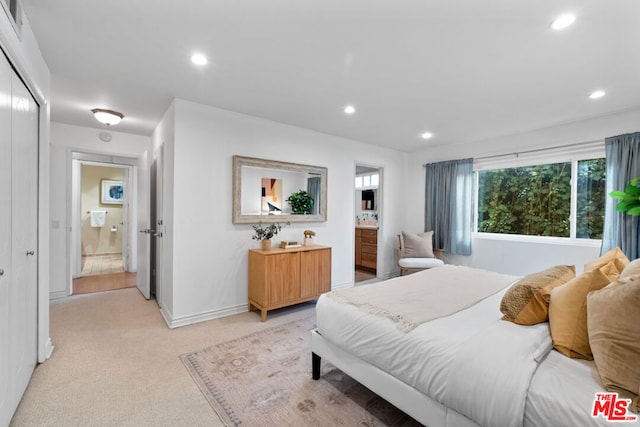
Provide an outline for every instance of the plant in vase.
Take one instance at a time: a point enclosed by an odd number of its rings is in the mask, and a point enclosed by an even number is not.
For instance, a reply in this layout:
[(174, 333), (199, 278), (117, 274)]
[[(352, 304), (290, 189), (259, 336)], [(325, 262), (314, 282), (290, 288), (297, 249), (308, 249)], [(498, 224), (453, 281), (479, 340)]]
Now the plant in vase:
[(271, 243), (270, 239), (277, 235), (282, 228), (282, 227), (279, 223), (275, 223), (264, 225), (261, 223), (256, 224), (252, 225), (254, 232), (252, 239), (261, 241), (262, 249), (265, 250), (271, 248)]
[(608, 194), (615, 199), (620, 200), (615, 207), (618, 212), (625, 212), (632, 216), (640, 216), (640, 187), (637, 186), (640, 182), (640, 176), (630, 181), (630, 183), (626, 186), (624, 191), (613, 191)]
[(291, 194), (286, 200), (291, 207), (293, 214), (310, 214), (313, 208), (314, 204), (314, 200), (309, 194), (309, 193), (303, 190), (299, 190), (299, 191)]

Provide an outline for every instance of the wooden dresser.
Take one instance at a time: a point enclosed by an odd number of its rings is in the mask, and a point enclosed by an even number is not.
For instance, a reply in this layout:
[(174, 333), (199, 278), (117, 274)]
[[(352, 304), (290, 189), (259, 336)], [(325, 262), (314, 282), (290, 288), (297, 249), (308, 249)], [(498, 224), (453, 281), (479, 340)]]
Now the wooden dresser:
[(356, 267), (374, 271), (375, 272), (377, 268), (377, 230), (373, 229), (355, 228), (355, 263)]
[(288, 249), (273, 248), (268, 250), (253, 249), (249, 251), (248, 270), (249, 291), (248, 306), (249, 311), (254, 307), (261, 311), (261, 321), (266, 321), (267, 311), (318, 298), (323, 293), (331, 290), (331, 247), (315, 245)]

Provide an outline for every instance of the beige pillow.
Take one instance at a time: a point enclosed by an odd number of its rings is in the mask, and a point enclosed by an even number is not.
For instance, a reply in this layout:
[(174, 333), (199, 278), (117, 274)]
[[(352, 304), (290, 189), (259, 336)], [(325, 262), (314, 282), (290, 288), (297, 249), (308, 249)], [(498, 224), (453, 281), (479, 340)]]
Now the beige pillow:
[(587, 296), (589, 340), (596, 366), (602, 382), (607, 390), (613, 392), (618, 392), (621, 396), (632, 400), (629, 410), (638, 413), (640, 406), (640, 275), (621, 279), (598, 291), (592, 292)]
[(620, 276), (620, 278), (625, 278), (629, 277), (633, 275), (640, 275), (640, 258), (637, 259), (633, 261), (632, 261), (625, 267)]
[(403, 249), (401, 256), (403, 258), (434, 258), (435, 256), (433, 250), (433, 231), (426, 232), (417, 234), (413, 233), (409, 233), (402, 231)]
[(585, 272), (601, 267), (607, 264), (612, 261), (614, 262), (616, 267), (619, 272), (622, 272), (627, 265), (629, 264), (629, 260), (619, 247), (616, 247), (598, 258), (584, 265), (584, 270)]
[(575, 277), (575, 266), (563, 265), (558, 265), (537, 273), (526, 276), (519, 281), (506, 292), (501, 301), (500, 309), (503, 314), (502, 319), (518, 324), (525, 325), (532, 325), (544, 322), (548, 320), (548, 310), (550, 295), (552, 289), (567, 282)]
[(589, 343), (587, 327), (587, 294), (592, 291), (599, 290), (618, 278), (619, 274), (614, 262), (612, 261), (603, 266), (586, 272), (563, 285), (552, 290), (549, 309), (549, 318), (551, 334), (554, 348), (568, 357), (592, 360), (593, 358)]

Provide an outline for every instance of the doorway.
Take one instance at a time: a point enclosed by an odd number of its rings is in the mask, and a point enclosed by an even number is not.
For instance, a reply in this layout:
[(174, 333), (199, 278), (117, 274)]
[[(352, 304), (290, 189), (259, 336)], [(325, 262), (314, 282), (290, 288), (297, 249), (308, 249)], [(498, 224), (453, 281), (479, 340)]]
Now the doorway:
[(132, 206), (135, 206), (135, 191), (132, 191), (132, 165), (117, 163), (109, 156), (84, 155), (74, 152), (72, 174), (72, 204), (74, 231), (72, 246), (72, 265), (73, 277), (70, 294), (82, 294), (136, 287), (135, 250), (131, 242)]
[(363, 164), (356, 164), (355, 171), (354, 193), (355, 231), (354, 276), (354, 283), (360, 284), (377, 279), (379, 271), (379, 245), (381, 232), (382, 192), (382, 168)]

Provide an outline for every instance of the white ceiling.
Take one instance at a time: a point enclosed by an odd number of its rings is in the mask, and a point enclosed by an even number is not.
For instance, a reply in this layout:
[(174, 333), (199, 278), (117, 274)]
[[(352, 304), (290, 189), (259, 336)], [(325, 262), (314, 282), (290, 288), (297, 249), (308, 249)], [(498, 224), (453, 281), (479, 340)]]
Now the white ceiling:
[[(494, 137), (518, 133), (640, 107), (640, 1), (636, 0), (254, 0), (121, 0), (99, 1), (55, 0), (23, 0), (27, 15), (52, 75), (52, 121), (99, 128), (89, 109), (96, 108), (116, 109), (126, 116), (116, 130), (149, 136), (174, 97), (409, 152), (450, 143), (477, 143)], [(558, 14), (569, 11), (577, 14), (576, 24), (562, 32), (550, 31), (549, 24)], [(204, 53), (211, 61), (203, 68), (194, 67), (188, 59), (195, 50)], [(595, 89), (604, 89), (608, 95), (597, 101), (586, 98)], [(358, 112), (350, 117), (342, 112), (345, 105), (354, 104)], [(430, 140), (420, 139), (418, 135), (427, 130), (436, 135)]]

